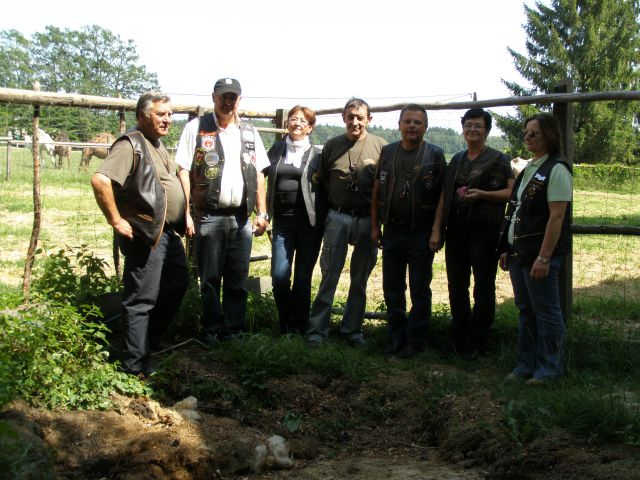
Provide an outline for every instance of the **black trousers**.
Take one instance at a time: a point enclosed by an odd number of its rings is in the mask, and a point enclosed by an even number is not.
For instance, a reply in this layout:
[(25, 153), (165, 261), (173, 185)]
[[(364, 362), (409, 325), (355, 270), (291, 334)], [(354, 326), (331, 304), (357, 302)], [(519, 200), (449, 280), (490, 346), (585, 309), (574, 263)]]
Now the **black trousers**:
[[(465, 222), (457, 221), (447, 225), (446, 235), (445, 252), (449, 297), (452, 319), (452, 331), (454, 346), (460, 351), (485, 350), (488, 335), (495, 316), (495, 281), (497, 270), (497, 261), (496, 250), (499, 237), (499, 226), (485, 222), (469, 221)], [(474, 279), (473, 292), (473, 310), (469, 297), (470, 278), (472, 274)]]
[(187, 288), (189, 279), (185, 251), (181, 238), (174, 231), (165, 231), (155, 248), (150, 248), (135, 236), (133, 241), (118, 235), (118, 244), (125, 257), (123, 279), (124, 287), (122, 307), (123, 315), (123, 336), (122, 363), (125, 371), (136, 374), (149, 368), (150, 346), (150, 338), (157, 338), (162, 335), (177, 312)]

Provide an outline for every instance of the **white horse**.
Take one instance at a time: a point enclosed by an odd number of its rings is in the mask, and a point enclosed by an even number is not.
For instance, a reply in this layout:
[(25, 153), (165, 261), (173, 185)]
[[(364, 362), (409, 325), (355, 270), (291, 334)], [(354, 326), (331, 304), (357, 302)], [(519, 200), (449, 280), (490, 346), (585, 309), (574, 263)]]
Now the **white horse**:
[[(39, 144), (39, 149), (41, 165), (45, 167), (44, 157), (43, 155), (45, 151), (48, 155), (54, 167), (56, 166), (56, 161), (54, 157), (55, 149), (54, 145), (54, 141), (51, 136), (42, 129), (38, 128)], [(25, 147), (31, 148), (32, 144), (32, 138), (29, 134), (24, 134)]]

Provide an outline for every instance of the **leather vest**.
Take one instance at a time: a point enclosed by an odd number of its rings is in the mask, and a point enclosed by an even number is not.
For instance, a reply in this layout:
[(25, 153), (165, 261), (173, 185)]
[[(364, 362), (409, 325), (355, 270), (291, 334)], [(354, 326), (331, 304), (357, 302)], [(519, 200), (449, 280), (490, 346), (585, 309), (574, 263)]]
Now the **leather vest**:
[[(509, 159), (504, 153), (489, 148), (494, 158), (484, 166), (483, 170), (475, 182), (467, 187), (475, 188), (487, 191), (495, 191), (507, 188), (509, 178), (505, 176), (500, 167), (502, 161), (510, 169)], [(505, 212), (505, 203), (479, 200), (468, 205), (462, 214), (466, 217), (466, 221), (479, 221), (493, 224), (497, 227), (501, 225)], [(443, 220), (446, 224), (450, 217), (450, 210), (453, 204), (453, 197), (455, 193), (456, 179), (458, 169), (466, 151), (456, 153), (448, 165), (444, 188), (445, 192)]]
[[(116, 205), (121, 216), (130, 223), (136, 235), (140, 237), (148, 246), (155, 247), (161, 236), (165, 222), (167, 202), (165, 191), (160, 181), (151, 155), (142, 132), (134, 128), (128, 131), (116, 140), (114, 144), (120, 141), (127, 140), (131, 143), (134, 153), (132, 169), (124, 183), (115, 196)], [(185, 229), (185, 225), (180, 225), (178, 233), (183, 236)]]
[[(218, 136), (218, 130), (213, 113), (209, 113), (199, 118), (199, 126), (190, 174), (191, 190), (191, 196), (195, 213), (199, 216), (218, 209), (221, 184), (225, 163), (225, 154), (220, 140)], [(239, 126), (241, 138), (241, 156), (240, 161), (243, 180), (244, 184), (243, 195), (248, 215), (255, 209), (257, 190), (257, 180), (255, 142), (255, 130), (249, 122), (241, 121)]]
[[(424, 141), (421, 147), (423, 153), (419, 163), (420, 167), (418, 174), (414, 178), (411, 191), (412, 213), (411, 227), (431, 227), (442, 188), (443, 176), (446, 166), (446, 162), (443, 149)], [(395, 184), (395, 168), (394, 163), (397, 150), (401, 146), (399, 141), (382, 147), (378, 171), (379, 188), (378, 193), (378, 217), (382, 224), (388, 223), (391, 201)]]
[[(520, 173), (515, 183), (505, 217), (501, 242), (501, 251), (507, 251), (507, 241), (509, 225), (513, 216), (514, 228), (513, 246), (510, 253), (523, 265), (532, 264), (539, 252), (544, 236), (546, 227), (550, 214), (547, 199), (547, 191), (551, 172), (554, 166), (560, 163), (570, 170), (570, 166), (558, 157), (550, 157), (539, 167), (527, 185), (522, 193), (520, 207), (516, 216), (517, 193), (525, 172)], [(566, 249), (563, 239), (567, 238), (570, 220), (569, 215), (565, 215), (559, 240), (553, 252), (552, 257), (563, 254)]]

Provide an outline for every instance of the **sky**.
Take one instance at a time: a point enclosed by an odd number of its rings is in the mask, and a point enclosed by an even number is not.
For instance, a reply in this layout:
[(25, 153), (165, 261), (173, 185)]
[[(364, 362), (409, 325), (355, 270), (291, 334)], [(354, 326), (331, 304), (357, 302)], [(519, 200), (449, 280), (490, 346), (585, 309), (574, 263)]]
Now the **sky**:
[[(210, 93), (217, 78), (230, 76), (239, 79), (243, 91), (240, 109), (255, 111), (272, 111), (301, 104), (314, 108), (339, 108), (352, 96), (364, 98), (372, 107), (406, 102), (427, 103), (471, 100), (474, 91), (479, 99), (503, 98), (511, 95), (500, 79), (526, 84), (517, 72), (507, 47), (525, 54), (524, 3), (533, 7), (533, 0), (422, 0), (360, 1), (338, 0), (303, 1), (217, 0), (150, 1), (144, 0), (110, 0), (102, 6), (96, 1), (81, 5), (75, 0), (33, 0), (29, 2), (10, 2), (0, 20), (0, 30), (15, 29), (27, 36), (44, 30), (47, 25), (72, 29), (95, 23), (136, 44), (141, 63), (157, 74), (161, 88), (179, 103), (194, 103), (212, 107)], [(430, 111), (430, 125), (455, 128), (459, 126), (460, 111)], [(392, 128), (397, 125), (398, 112), (374, 113), (373, 124)], [(339, 123), (339, 117), (321, 116), (318, 123)]]

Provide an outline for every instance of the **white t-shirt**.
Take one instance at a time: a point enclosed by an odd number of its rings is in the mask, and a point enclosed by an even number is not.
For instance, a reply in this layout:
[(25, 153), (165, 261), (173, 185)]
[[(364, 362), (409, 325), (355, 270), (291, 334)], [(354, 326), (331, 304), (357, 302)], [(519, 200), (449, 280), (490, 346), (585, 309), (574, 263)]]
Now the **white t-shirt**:
[[(224, 167), (221, 182), (221, 189), (219, 199), (219, 208), (238, 207), (243, 203), (243, 191), (244, 183), (242, 178), (241, 161), (241, 135), (238, 123), (231, 124), (226, 129), (220, 128), (216, 117), (216, 125), (218, 125), (218, 137), (221, 142), (224, 153)], [(178, 144), (175, 161), (177, 165), (190, 172), (193, 159), (200, 119), (196, 118), (187, 123), (182, 133)], [(255, 139), (256, 169), (259, 173), (270, 164), (266, 151), (258, 131), (253, 127)]]

